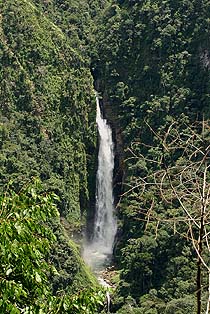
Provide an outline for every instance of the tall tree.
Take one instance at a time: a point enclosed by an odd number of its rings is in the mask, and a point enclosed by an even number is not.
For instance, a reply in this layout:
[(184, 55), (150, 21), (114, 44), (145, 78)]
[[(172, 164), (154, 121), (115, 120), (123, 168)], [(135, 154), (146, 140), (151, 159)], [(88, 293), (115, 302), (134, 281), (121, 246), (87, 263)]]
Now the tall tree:
[[(195, 251), (197, 258), (197, 279), (196, 277), (197, 314), (202, 314), (202, 293), (206, 293), (205, 285), (203, 285), (202, 272), (208, 273), (208, 279), (210, 275), (209, 255), (210, 253), (210, 184), (210, 177), (209, 173), (210, 165), (210, 144), (209, 146), (210, 130), (208, 121), (203, 121), (201, 125), (197, 123), (192, 127), (187, 126), (181, 131), (175, 122), (168, 127), (164, 134), (159, 134), (149, 127), (159, 141), (159, 146), (155, 149), (162, 152), (159, 159), (156, 163), (155, 167), (159, 169), (144, 177), (139, 177), (137, 182), (135, 181), (126, 193), (132, 193), (136, 199), (141, 199), (142, 195), (147, 191), (153, 189), (153, 196), (151, 206), (146, 210), (141, 212), (142, 220), (145, 221), (145, 229), (150, 222), (156, 222), (156, 235), (160, 223), (163, 222), (170, 224), (175, 233), (179, 233), (183, 237), (190, 240), (191, 246)], [(144, 162), (150, 170), (155, 161), (155, 157), (154, 159), (142, 155), (138, 156), (132, 149), (133, 158), (141, 159), (141, 163)], [(168, 208), (168, 212), (157, 212), (157, 208), (160, 203), (164, 204), (164, 208)], [(209, 307), (210, 293), (207, 302), (206, 314), (209, 313)], [(208, 291), (210, 291), (210, 279), (208, 282)]]

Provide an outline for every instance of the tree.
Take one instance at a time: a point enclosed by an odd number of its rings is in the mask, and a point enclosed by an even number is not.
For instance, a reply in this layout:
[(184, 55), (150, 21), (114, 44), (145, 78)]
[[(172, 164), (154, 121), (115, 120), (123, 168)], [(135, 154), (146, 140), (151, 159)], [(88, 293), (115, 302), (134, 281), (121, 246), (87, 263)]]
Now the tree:
[(39, 180), (35, 180), (24, 187), (18, 193), (8, 188), (4, 194), (0, 196), (0, 236), (1, 240), (0, 247), (0, 313), (17, 314), (23, 313), (27, 314), (36, 313), (81, 313), (90, 314), (95, 313), (104, 306), (105, 295), (106, 291), (97, 287), (82, 290), (73, 294), (62, 290), (54, 296), (50, 282), (50, 274), (58, 274), (53, 262), (49, 260), (50, 250), (57, 240), (49, 223), (51, 219), (59, 225), (59, 215), (56, 204), (59, 199), (54, 193), (46, 194), (43, 190)]
[[(149, 158), (148, 150), (146, 155), (137, 153), (131, 149), (132, 157), (144, 164), (146, 169), (157, 169), (144, 177), (138, 177), (125, 194), (132, 193), (137, 199), (141, 200), (148, 190), (153, 191), (152, 201), (146, 211), (141, 211), (141, 220), (145, 221), (145, 230), (149, 224), (156, 222), (156, 237), (158, 232), (159, 224), (162, 223), (170, 224), (174, 231), (190, 241), (191, 245), (195, 252), (197, 257), (197, 276), (196, 280), (197, 314), (201, 314), (202, 310), (202, 292), (205, 292), (205, 281), (202, 280), (202, 273), (206, 270), (208, 277), (208, 298), (206, 314), (208, 314), (210, 309), (210, 267), (209, 263), (210, 245), (210, 222), (209, 218), (210, 212), (210, 177), (209, 173), (210, 165), (210, 147), (209, 143), (210, 133), (210, 129), (207, 121), (203, 121), (202, 124), (197, 123), (191, 127), (186, 125), (183, 129), (178, 128), (176, 123), (174, 122), (168, 127), (164, 134), (156, 132), (148, 125), (159, 145), (149, 147), (150, 152), (153, 151), (153, 157)], [(166, 209), (165, 213), (157, 209), (160, 204)], [(144, 146), (143, 142), (137, 144), (139, 153), (139, 146)]]
[(36, 180), (24, 188), (18, 193), (8, 189), (0, 198), (1, 217), (0, 230), (1, 245), (0, 260), (0, 306), (1, 312), (8, 313), (17, 313), (24, 312), (28, 307), (33, 306), (34, 311), (40, 307), (44, 303), (49, 292), (47, 274), (49, 270), (49, 266), (46, 261), (46, 257), (55, 238), (51, 230), (46, 224), (50, 218), (58, 216), (58, 212), (54, 203), (57, 198), (55, 194), (45, 194), (40, 191), (40, 182)]

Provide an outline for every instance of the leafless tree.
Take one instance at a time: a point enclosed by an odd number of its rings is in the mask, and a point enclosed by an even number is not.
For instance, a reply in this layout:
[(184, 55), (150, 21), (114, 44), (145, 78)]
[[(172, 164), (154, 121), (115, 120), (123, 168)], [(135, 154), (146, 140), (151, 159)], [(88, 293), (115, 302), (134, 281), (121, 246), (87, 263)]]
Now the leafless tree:
[[(197, 275), (196, 282), (197, 314), (201, 314), (202, 310), (201, 298), (203, 289), (202, 284), (202, 277), (203, 269), (207, 270), (204, 272), (208, 274), (208, 299), (206, 309), (206, 314), (210, 313), (210, 215), (210, 147), (209, 143), (210, 137), (210, 132), (209, 121), (205, 121), (192, 127), (187, 126), (181, 133), (177, 127), (176, 122), (172, 123), (163, 135), (156, 132), (148, 125), (150, 130), (159, 142), (159, 149), (163, 151), (159, 158), (154, 160), (136, 152), (131, 145), (130, 151), (131, 155), (130, 159), (142, 160), (149, 165), (156, 163), (159, 169), (150, 175), (136, 178), (130, 185), (124, 195), (138, 191), (138, 197), (142, 197), (147, 189), (152, 186), (155, 187), (161, 201), (168, 205), (175, 204), (181, 209), (181, 213), (180, 217), (174, 217), (174, 219), (159, 219), (155, 213), (154, 206), (154, 198), (151, 202), (151, 206), (144, 214), (145, 227), (152, 220), (157, 221), (156, 230), (156, 235), (160, 221), (165, 222), (170, 220), (176, 233), (176, 225), (182, 223), (185, 225), (182, 235), (190, 240), (197, 256)], [(134, 145), (135, 147), (140, 145), (145, 146), (145, 144), (139, 142)]]

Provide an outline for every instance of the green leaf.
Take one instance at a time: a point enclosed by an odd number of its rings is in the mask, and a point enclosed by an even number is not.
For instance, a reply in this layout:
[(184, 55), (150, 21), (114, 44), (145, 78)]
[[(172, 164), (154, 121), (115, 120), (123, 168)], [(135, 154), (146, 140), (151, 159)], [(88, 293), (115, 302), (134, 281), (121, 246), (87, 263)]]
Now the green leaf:
[(17, 223), (16, 222), (14, 226), (18, 233), (19, 235), (21, 233), (22, 229), (22, 227)]
[(36, 272), (35, 274), (35, 278), (36, 282), (41, 283), (42, 280), (39, 274)]
[(12, 272), (13, 271), (10, 267), (6, 272), (6, 276), (9, 276)]

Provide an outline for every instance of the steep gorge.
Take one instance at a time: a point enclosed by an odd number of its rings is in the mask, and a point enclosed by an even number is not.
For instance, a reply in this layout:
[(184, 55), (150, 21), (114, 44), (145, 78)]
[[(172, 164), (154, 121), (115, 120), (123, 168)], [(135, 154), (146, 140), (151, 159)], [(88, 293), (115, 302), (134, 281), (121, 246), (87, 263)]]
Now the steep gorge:
[[(172, 168), (190, 167), (201, 160), (203, 153), (209, 165), (209, 88), (210, 84), (209, 69), (209, 15), (210, 9), (208, 1), (129, 1), (81, 1), (57, 0), (41, 1), (0, 0), (0, 36), (1, 40), (0, 53), (1, 64), (0, 79), (1, 122), (0, 126), (1, 168), (1, 179), (0, 184), (2, 195), (8, 182), (12, 181), (11, 190), (20, 191), (34, 176), (41, 179), (44, 193), (55, 192), (59, 197), (56, 202), (68, 234), (64, 231), (59, 220), (49, 222), (57, 240), (49, 258), (54, 264), (56, 269), (50, 278), (54, 295), (59, 296), (60, 291), (72, 294), (84, 286), (88, 287), (96, 284), (77, 255), (78, 251), (68, 236), (80, 238), (88, 219), (88, 233), (90, 233), (94, 214), (97, 159), (97, 139), (94, 85), (99, 92), (105, 116), (112, 128), (115, 145), (114, 192), (118, 218), (118, 228), (117, 243), (114, 250), (115, 276), (116, 289), (111, 308), (112, 313), (176, 314), (196, 313), (196, 297), (197, 293), (196, 278), (198, 259), (189, 236), (190, 225), (181, 222), (187, 221), (179, 202), (166, 180), (164, 190), (159, 189), (159, 174)], [(202, 281), (202, 302), (203, 314), (207, 297), (207, 273), (204, 266)], [(196, 220), (199, 215), (188, 199), (186, 203)], [(10, 281), (10, 266), (6, 270), (2, 268), (2, 276)], [(204, 242), (203, 259), (208, 260), (208, 247)], [(68, 311), (64, 307), (60, 309), (61, 313), (77, 313), (75, 308)], [(177, 187), (175, 174), (171, 173), (172, 183)], [(197, 173), (202, 177), (203, 164)], [(188, 184), (193, 191), (193, 179)], [(198, 200), (196, 192), (190, 198)], [(98, 307), (90, 313), (101, 312)], [(208, 174), (206, 188), (210, 186)], [(80, 307), (78, 313), (83, 313)]]

